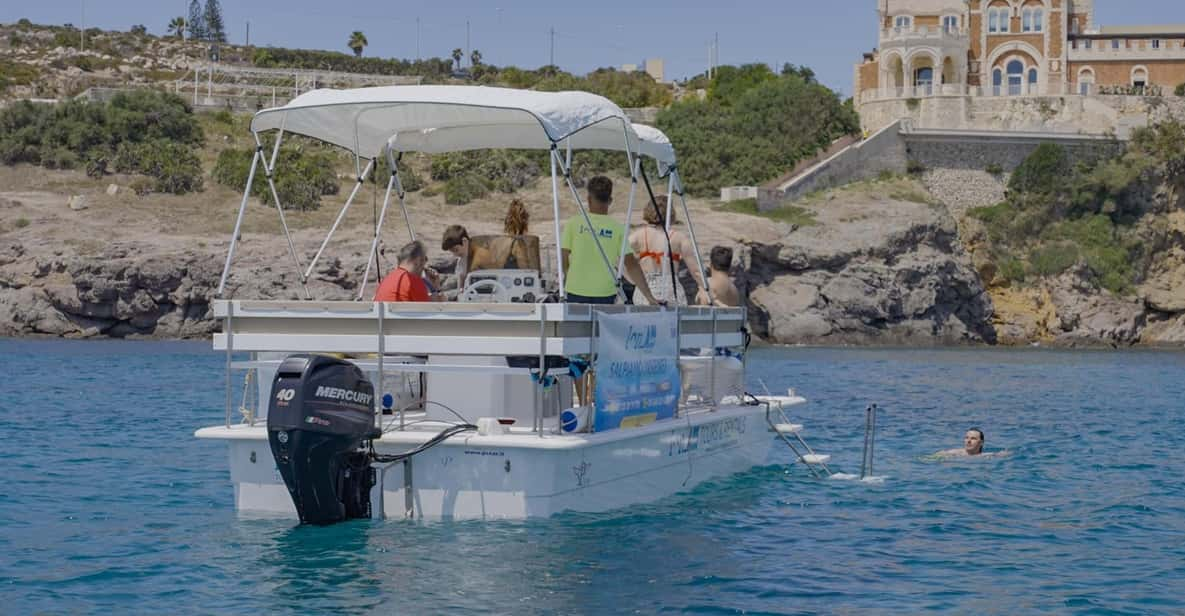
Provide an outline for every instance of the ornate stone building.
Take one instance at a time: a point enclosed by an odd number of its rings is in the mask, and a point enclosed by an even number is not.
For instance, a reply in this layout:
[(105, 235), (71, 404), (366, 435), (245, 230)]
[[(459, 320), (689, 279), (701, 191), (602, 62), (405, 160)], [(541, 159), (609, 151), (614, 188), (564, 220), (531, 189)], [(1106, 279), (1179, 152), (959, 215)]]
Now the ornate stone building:
[(1094, 0), (876, 0), (880, 34), (878, 48), (867, 54), (855, 68), (855, 99), (859, 103), (892, 99), (917, 99), (925, 97), (1007, 97), (1118, 94), (1172, 95), (1176, 86), (1185, 82), (1185, 25), (1098, 27), (1094, 21)]

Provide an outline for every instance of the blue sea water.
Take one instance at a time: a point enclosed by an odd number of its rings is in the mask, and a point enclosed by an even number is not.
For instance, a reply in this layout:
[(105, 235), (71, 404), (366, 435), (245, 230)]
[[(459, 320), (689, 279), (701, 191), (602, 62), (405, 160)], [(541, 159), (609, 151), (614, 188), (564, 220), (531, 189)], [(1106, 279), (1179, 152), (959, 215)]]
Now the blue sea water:
[[(815, 449), (833, 454), (837, 470), (859, 471), (866, 403), (881, 405), (875, 474), (888, 476), (882, 484), (817, 480), (784, 459), (647, 506), (607, 515), (566, 514), (546, 521), (456, 522), (358, 521), (327, 528), (300, 528), (285, 520), (241, 518), (234, 513), (224, 445), (192, 438), (193, 429), (223, 422), (223, 361), (205, 343), (0, 341), (0, 440), (4, 485), (0, 493), (0, 613), (411, 613), (914, 613), (918, 612), (1135, 614), (1185, 612), (1185, 460), (1181, 438), (1185, 401), (1185, 354), (1161, 352), (763, 349), (750, 354), (752, 389), (793, 387), (812, 401), (796, 413)], [(958, 447), (964, 430), (974, 424), (986, 432), (988, 450), (1008, 449), (1006, 458), (937, 462), (924, 457), (937, 450)]]

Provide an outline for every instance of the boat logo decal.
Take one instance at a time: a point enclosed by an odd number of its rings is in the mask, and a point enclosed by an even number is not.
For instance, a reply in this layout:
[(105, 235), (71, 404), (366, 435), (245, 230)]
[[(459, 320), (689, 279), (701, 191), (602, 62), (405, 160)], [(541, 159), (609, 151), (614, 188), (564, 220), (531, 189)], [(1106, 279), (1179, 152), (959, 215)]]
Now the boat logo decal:
[(580, 464), (572, 467), (576, 479), (577, 487), (585, 487), (588, 483), (588, 472), (592, 465), (586, 461), (582, 461)]
[(330, 421), (311, 415), (306, 418), (305, 423), (318, 425), (323, 426), (330, 426)]
[(747, 417), (733, 417), (718, 422), (693, 426), (679, 433), (669, 440), (668, 456), (675, 456), (703, 449), (709, 451), (719, 447), (735, 445), (746, 431), (747, 427)]
[(278, 391), (276, 395), (276, 399), (279, 406), (286, 406), (294, 398), (296, 393), (295, 389), (290, 388), (286, 388)]

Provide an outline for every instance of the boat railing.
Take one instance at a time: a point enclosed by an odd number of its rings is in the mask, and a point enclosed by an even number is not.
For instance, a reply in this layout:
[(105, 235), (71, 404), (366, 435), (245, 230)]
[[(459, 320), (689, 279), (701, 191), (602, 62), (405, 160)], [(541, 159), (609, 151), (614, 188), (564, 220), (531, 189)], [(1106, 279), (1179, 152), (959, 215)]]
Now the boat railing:
[[(555, 303), (518, 304), (278, 301), (274, 300), (215, 300), (214, 315), (222, 320), (223, 331), (214, 335), (214, 348), (226, 352), (226, 426), (232, 425), (234, 371), (254, 373), (259, 392), (257, 406), (266, 405), (268, 384), (259, 376), (273, 372), (286, 353), (340, 353), (377, 379), (376, 391), (385, 392), (385, 380), (391, 375), (402, 374), (532, 378), (537, 369), (489, 361), (493, 357), (523, 356), (538, 357), (537, 366), (546, 365), (547, 357), (580, 357), (594, 352), (597, 344), (596, 312), (639, 313), (673, 310), (677, 311), (679, 349), (712, 349), (707, 358), (709, 395), (682, 401), (682, 408), (716, 407), (716, 351), (741, 347), (746, 341), (744, 308), (690, 307), (667, 308), (623, 305), (597, 306)], [(531, 430), (541, 435), (547, 431), (542, 399), (537, 394)], [(465, 356), (473, 359), (444, 363), (423, 362), (425, 356)], [(251, 424), (261, 416), (245, 397), (242, 407), (246, 421)], [(250, 353), (250, 359), (235, 359), (235, 354)], [(383, 411), (376, 400), (376, 414)]]

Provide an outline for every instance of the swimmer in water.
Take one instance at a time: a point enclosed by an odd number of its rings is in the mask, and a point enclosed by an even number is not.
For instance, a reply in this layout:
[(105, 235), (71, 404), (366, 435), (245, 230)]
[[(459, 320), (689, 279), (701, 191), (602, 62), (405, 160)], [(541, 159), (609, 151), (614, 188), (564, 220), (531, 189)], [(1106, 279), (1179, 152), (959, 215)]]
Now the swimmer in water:
[(985, 436), (982, 430), (978, 428), (971, 428), (964, 434), (964, 445), (963, 449), (953, 449), (941, 451), (934, 454), (934, 457), (948, 458), (959, 457), (970, 457), (983, 455), (983, 448)]

